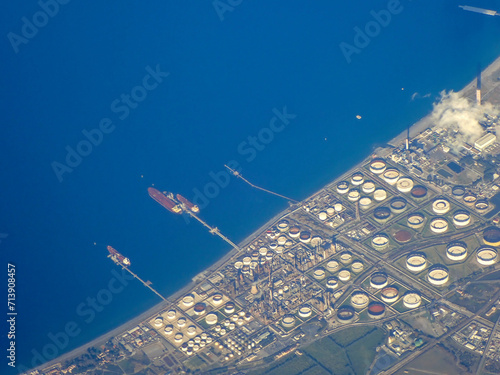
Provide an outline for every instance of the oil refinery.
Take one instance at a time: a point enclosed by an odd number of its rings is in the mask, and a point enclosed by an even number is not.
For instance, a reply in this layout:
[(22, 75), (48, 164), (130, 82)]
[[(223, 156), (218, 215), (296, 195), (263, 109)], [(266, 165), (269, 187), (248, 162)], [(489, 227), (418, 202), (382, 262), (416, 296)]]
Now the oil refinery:
[[(419, 345), (431, 347), (438, 342), (431, 337), (449, 337), (455, 346), (471, 351), (482, 350), (490, 360), (499, 356), (486, 349), (486, 340), (474, 341), (478, 333), (464, 335), (462, 330), (481, 325), (493, 332), (500, 289), (492, 283), (500, 270), (497, 251), (500, 247), (500, 148), (496, 134), (500, 121), (499, 117), (484, 113), (473, 136), (461, 134), (460, 128), (438, 126), (428, 122), (412, 127), (413, 138), (406, 132), (386, 146), (378, 148), (360, 163), (300, 203), (252, 184), (239, 173), (229, 168), (230, 172), (254, 188), (286, 199), (291, 204), (238, 245), (202, 219), (200, 209), (182, 195), (161, 191), (153, 187), (147, 189), (150, 197), (168, 212), (173, 221), (180, 215), (188, 215), (231, 246), (231, 251), (221, 260), (193, 278), (192, 283), (168, 299), (130, 271), (131, 261), (112, 247), (108, 247), (109, 257), (164, 300), (164, 305), (139, 324), (114, 339), (113, 343), (127, 349), (125, 357), (155, 345), (159, 354), (153, 359), (173, 373), (181, 373), (195, 362), (200, 373), (239, 373), (255, 366), (262, 367), (285, 356), (304, 358), (298, 349), (344, 329), (373, 324), (388, 335), (379, 349), (402, 363), (413, 355), (403, 356), (401, 351), (407, 339), (404, 332), (415, 335), (428, 329), (421, 342), (414, 339), (408, 351), (418, 352)], [(468, 90), (468, 100), (485, 108), (489, 95), (476, 95), (476, 86)], [(483, 86), (500, 84), (484, 77)], [(429, 316), (433, 317), (423, 326), (418, 320)]]

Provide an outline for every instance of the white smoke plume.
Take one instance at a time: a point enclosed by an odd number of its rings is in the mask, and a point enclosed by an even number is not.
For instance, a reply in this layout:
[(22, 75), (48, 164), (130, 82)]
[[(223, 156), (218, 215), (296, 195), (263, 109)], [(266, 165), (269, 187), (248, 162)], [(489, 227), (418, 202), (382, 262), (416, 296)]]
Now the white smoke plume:
[(479, 107), (475, 101), (471, 101), (457, 93), (452, 91), (447, 93), (443, 91), (439, 102), (435, 103), (431, 116), (432, 120), (436, 127), (450, 129), (457, 129), (461, 134), (462, 141), (471, 144), (484, 134), (484, 130), (480, 123), (486, 119), (485, 114), (492, 116), (499, 116), (500, 112), (499, 108), (494, 106), (490, 103), (485, 103)]

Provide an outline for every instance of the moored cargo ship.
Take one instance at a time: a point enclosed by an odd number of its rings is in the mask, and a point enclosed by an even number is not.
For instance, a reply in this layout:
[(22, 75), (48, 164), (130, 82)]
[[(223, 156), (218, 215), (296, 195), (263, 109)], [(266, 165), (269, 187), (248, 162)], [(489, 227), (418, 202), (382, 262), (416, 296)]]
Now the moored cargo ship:
[(128, 267), (129, 265), (130, 267), (131, 263), (129, 259), (125, 257), (121, 254), (115, 249), (111, 246), (107, 246), (107, 249), (110, 254), (109, 256), (116, 264)]
[(163, 193), (152, 187), (149, 187), (148, 190), (149, 195), (157, 202), (172, 213), (180, 214), (182, 211), (181, 207), (173, 200), (173, 196), (170, 192), (168, 197), (165, 193)]
[(199, 211), (199, 207), (191, 202), (180, 194), (177, 194), (176, 196), (177, 200), (181, 202), (183, 204), (189, 209), (193, 212), (198, 213)]

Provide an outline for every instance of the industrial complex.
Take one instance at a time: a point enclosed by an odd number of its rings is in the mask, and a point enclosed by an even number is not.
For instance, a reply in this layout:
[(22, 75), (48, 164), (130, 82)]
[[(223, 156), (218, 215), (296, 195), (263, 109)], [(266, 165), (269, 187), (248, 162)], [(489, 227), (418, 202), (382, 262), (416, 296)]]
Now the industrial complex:
[[(372, 326), (384, 331), (384, 338), (372, 348), (372, 371), (379, 358), (390, 358), (391, 366), (370, 373), (392, 374), (441, 343), (457, 358), (472, 358), (470, 365), (462, 364), (461, 371), (493, 374), (500, 366), (500, 333), (497, 329), (500, 293), (498, 251), (500, 247), (500, 135), (498, 114), (483, 113), (473, 137), (459, 126), (443, 127), (428, 117), (381, 149), (301, 203), (290, 201), (289, 208), (272, 219), (247, 240), (237, 244), (200, 218), (204, 214), (184, 197), (149, 188), (150, 196), (167, 210), (165, 214), (189, 215), (231, 246), (232, 250), (225, 258), (195, 278), (190, 286), (167, 300), (160, 309), (141, 322), (110, 338), (100, 348), (93, 366), (79, 373), (129, 373), (131, 362), (140, 374), (236, 374), (279, 373), (280, 366), (302, 358), (304, 351), (320, 364), (321, 359), (307, 351), (308, 345), (341, 332), (347, 328)], [(477, 110), (488, 101), (497, 106), (500, 99), (500, 69), (498, 64), (483, 76), (483, 86), (488, 86), (488, 95), (481, 94), (481, 86), (472, 84), (461, 93)], [(34, 370), (31, 374), (59, 374), (74, 370), (78, 362), (53, 362), (47, 369)], [(132, 262), (110, 247), (110, 256), (118, 266), (128, 269)]]

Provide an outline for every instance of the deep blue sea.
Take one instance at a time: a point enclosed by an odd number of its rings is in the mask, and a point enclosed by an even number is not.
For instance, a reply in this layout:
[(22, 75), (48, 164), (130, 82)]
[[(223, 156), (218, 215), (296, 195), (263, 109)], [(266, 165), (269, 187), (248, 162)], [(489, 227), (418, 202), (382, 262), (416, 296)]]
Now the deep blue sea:
[[(104, 2), (31, 0), (2, 3), (0, 14), (1, 43), (0, 106), (1, 112), (0, 161), (0, 287), (1, 293), (0, 374), (18, 373), (8, 365), (7, 264), (12, 262), (16, 268), (15, 331), (16, 366), (31, 366), (35, 353), (44, 353), (46, 359), (77, 347), (136, 316), (160, 300), (135, 280), (113, 295), (106, 305), (91, 305), (92, 298), (106, 298), (116, 265), (106, 258), (108, 243), (132, 259), (132, 269), (168, 296), (227, 252), (230, 247), (198, 224), (168, 213), (148, 196), (146, 189), (152, 185), (194, 199), (197, 190), (209, 195), (200, 215), (236, 242), (243, 239), (286, 206), (286, 201), (251, 188), (239, 180), (231, 179), (225, 187), (214, 188), (214, 176), (220, 176), (229, 160), (238, 162), (245, 177), (255, 183), (296, 199), (304, 199), (366, 156), (379, 144), (383, 144), (428, 113), (441, 90), (459, 90), (475, 77), (478, 63), (485, 67), (500, 55), (500, 18), (463, 11), (456, 1), (415, 0), (331, 1), (261, 1), (257, 0)], [(50, 351), (51, 337), (65, 331), (69, 322), (80, 333)], [(468, 0), (466, 4), (500, 10), (498, 0)], [(369, 30), (371, 37), (355, 40), (356, 28)], [(286, 108), (288, 121), (270, 121)], [(350, 46), (350, 64), (339, 46)], [(95, 138), (92, 146), (84, 133)], [(86, 156), (66, 156), (78, 152)]]

